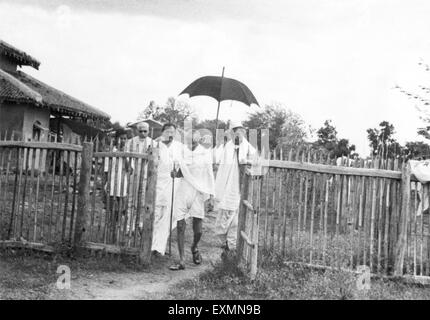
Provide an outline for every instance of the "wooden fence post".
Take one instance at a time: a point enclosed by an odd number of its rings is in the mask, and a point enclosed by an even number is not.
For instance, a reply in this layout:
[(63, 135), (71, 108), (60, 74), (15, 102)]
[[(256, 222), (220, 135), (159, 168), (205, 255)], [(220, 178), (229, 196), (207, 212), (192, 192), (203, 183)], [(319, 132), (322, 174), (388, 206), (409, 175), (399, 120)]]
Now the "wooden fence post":
[(409, 215), (410, 205), (410, 190), (411, 168), (409, 163), (405, 163), (402, 169), (401, 192), (401, 201), (400, 224), (400, 231), (398, 240), (396, 246), (395, 250), (394, 265), (394, 276), (402, 276), (403, 274), (404, 257), (406, 249), (407, 239), (407, 231)]
[(248, 199), (249, 185), (249, 176), (246, 172), (246, 166), (241, 164), (241, 171), (240, 169), (242, 185), (241, 186), (241, 193), (239, 209), (238, 218), (237, 246), (236, 251), (236, 256), (237, 264), (240, 264), (243, 252), (244, 246), (244, 241), (241, 235), (241, 231), (245, 231), (246, 219), (246, 208), (243, 201)]
[(142, 237), (141, 250), (139, 254), (140, 262), (144, 265), (149, 265), (151, 261), (151, 253), (153, 230), (154, 217), (156, 194), (157, 177), (158, 161), (158, 148), (151, 148), (151, 150), (149, 153), (149, 158), (147, 168), (147, 181), (145, 195), (145, 201), (144, 208), (139, 208), (139, 212), (144, 211), (143, 220), (143, 232)]
[(251, 280), (255, 280), (258, 270), (258, 264), (259, 242), (259, 229), (260, 207), (260, 198), (262, 189), (262, 185), (263, 177), (258, 175), (257, 180), (259, 182), (257, 185), (258, 195), (256, 201), (254, 205), (253, 217), (252, 222), (253, 222), (252, 229), (252, 233), (251, 240), (254, 245), (252, 249), (251, 260), (250, 276)]
[(93, 151), (93, 143), (83, 142), (83, 148), (81, 156), (81, 167), (79, 184), (78, 189), (78, 197), (77, 210), (75, 230), (74, 237), (74, 244), (75, 250), (83, 241), (83, 236), (85, 231), (85, 227), (87, 219), (88, 207), (89, 200), (90, 182), (92, 165)]

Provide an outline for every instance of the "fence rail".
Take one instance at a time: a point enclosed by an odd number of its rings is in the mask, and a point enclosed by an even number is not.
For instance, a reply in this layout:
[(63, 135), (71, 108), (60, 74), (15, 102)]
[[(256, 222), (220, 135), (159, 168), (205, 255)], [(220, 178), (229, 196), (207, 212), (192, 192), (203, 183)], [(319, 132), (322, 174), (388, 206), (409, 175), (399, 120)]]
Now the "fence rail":
[[(242, 196), (247, 199), (247, 193), (253, 182), (257, 193), (252, 196), (253, 202), (258, 201), (259, 241), (260, 259), (268, 254), (280, 255), (288, 261), (310, 265), (343, 268), (356, 271), (358, 266), (367, 265), (372, 273), (388, 275), (430, 276), (430, 236), (428, 227), (430, 223), (429, 206), (430, 189), (428, 185), (419, 183), (411, 173), (407, 163), (399, 165), (399, 161), (384, 161), (384, 169), (379, 169), (379, 159), (367, 164), (363, 161), (356, 161), (349, 167), (307, 162), (304, 155), (293, 160), (290, 152), (288, 160), (269, 160), (260, 186), (256, 187), (254, 181), (248, 186), (242, 186)], [(246, 210), (240, 209), (239, 221), (246, 221)], [(238, 240), (245, 229), (246, 222), (239, 225)], [(239, 256), (244, 253), (245, 247), (241, 243), (238, 247)]]
[(148, 166), (150, 155), (145, 154), (114, 152), (96, 152), (93, 156), (93, 164), (91, 172), (90, 201), (90, 215), (87, 239), (92, 242), (117, 245), (123, 247), (135, 247), (140, 245), (143, 225), (143, 213), (139, 209), (145, 201), (145, 197), (148, 180)]
[(80, 155), (82, 148), (74, 145), (61, 145), (45, 143), (10, 141), (0, 141), (0, 240), (21, 239), (29, 241), (47, 244), (58, 243), (73, 240), (74, 221), (76, 213), (77, 185), (77, 177), (79, 170)]
[(61, 150), (68, 151), (81, 152), (82, 150), (82, 146), (74, 144), (57, 143), (45, 142), (35, 142), (15, 141), (0, 141), (0, 147), (6, 147), (25, 148), (40, 149)]
[(350, 167), (336, 166), (324, 164), (318, 164), (302, 162), (285, 161), (277, 160), (270, 160), (269, 167), (274, 168), (285, 169), (298, 170), (316, 173), (336, 175), (360, 176), (380, 178), (384, 178), (395, 179), (400, 180), (401, 176), (401, 172), (394, 171), (390, 170), (380, 169), (377, 170), (369, 168)]
[(149, 262), (152, 237), (153, 212), (155, 200), (155, 190), (157, 162), (156, 150), (147, 153), (117, 152), (111, 147), (106, 151), (96, 143), (85, 142), (81, 145), (57, 143), (11, 141), (0, 141), (0, 241), (3, 246), (15, 245), (52, 251), (59, 245), (82, 247), (114, 253), (136, 254), (143, 263)]
[[(335, 266), (356, 270), (358, 266), (367, 265), (373, 273), (421, 276), (430, 276), (429, 186), (418, 182), (411, 173), (408, 165), (397, 160), (347, 161), (348, 166), (335, 166), (330, 158), (318, 157), (304, 151), (290, 152), (268, 161), (267, 172), (261, 176), (247, 175), (242, 167), (242, 196), (239, 216), (238, 251), (240, 259), (249, 269), (253, 277), (257, 273), (257, 260), (268, 254), (282, 255), (287, 261), (326, 266)], [(149, 262), (154, 214), (157, 159), (156, 149), (143, 153), (114, 151), (111, 144), (108, 151), (97, 139), (94, 143), (84, 142), (83, 145), (13, 141), (0, 141), (0, 240), (4, 247), (19, 244), (49, 250), (60, 244), (73, 245), (119, 253), (136, 254), (143, 262)]]

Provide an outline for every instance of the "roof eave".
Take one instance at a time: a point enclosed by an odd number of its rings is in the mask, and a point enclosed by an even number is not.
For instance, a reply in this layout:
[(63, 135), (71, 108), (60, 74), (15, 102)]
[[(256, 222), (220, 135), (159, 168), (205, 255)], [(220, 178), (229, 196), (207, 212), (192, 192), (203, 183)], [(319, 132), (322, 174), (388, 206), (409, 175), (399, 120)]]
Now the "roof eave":
[(105, 120), (110, 120), (111, 117), (108, 115), (99, 115), (91, 113), (86, 112), (82, 112), (71, 110), (66, 106), (59, 105), (49, 104), (44, 103), (43, 106), (44, 106), (59, 113), (67, 113), (68, 115), (81, 117), (84, 118), (94, 119)]
[(38, 70), (41, 63), (36, 59), (30, 55), (23, 51), (18, 49), (15, 47), (1, 40), (0, 41), (0, 47), (4, 50), (1, 50), (2, 54), (7, 56), (10, 58), (14, 59), (17, 63), (18, 65), (22, 66), (24, 65), (33, 67)]

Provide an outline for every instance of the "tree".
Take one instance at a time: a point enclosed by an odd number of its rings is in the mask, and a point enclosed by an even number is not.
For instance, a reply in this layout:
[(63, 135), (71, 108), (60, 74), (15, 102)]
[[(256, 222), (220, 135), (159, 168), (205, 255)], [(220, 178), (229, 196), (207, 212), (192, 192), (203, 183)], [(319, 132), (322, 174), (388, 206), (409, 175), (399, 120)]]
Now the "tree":
[(124, 127), (117, 121), (113, 123), (112, 124), (112, 130), (115, 131), (122, 129), (124, 129)]
[(354, 150), (355, 152), (356, 148), (354, 144), (350, 144), (348, 139), (340, 139), (337, 144), (335, 149), (335, 153), (337, 157), (346, 156), (351, 156), (353, 152)]
[(142, 120), (150, 118), (165, 123), (169, 122), (174, 123), (180, 127), (183, 126), (184, 120), (191, 118), (194, 113), (191, 107), (188, 103), (181, 101), (176, 100), (174, 97), (169, 97), (163, 108), (161, 107), (153, 101), (138, 115), (138, 120)]
[(273, 105), (266, 105), (263, 110), (259, 110), (249, 114), (249, 116), (247, 120), (243, 122), (243, 126), (255, 129), (269, 129), (269, 142), (271, 151), (279, 145), (285, 144), (294, 145), (304, 141), (307, 137), (307, 133), (304, 121), (302, 120), (300, 116), (287, 109), (283, 106), (278, 104)]
[(373, 155), (379, 155), (385, 158), (393, 158), (402, 154), (404, 149), (393, 137), (395, 130), (394, 126), (387, 121), (383, 121), (379, 124), (379, 128), (371, 128), (367, 129), (368, 139), (370, 143), (371, 151)]
[(335, 151), (337, 144), (337, 131), (331, 120), (327, 120), (324, 122), (324, 126), (317, 130), (317, 134), (318, 138), (315, 145), (320, 148), (322, 148), (331, 153)]
[(160, 113), (162, 112), (162, 108), (161, 107), (157, 105), (155, 101), (150, 101), (149, 105), (138, 115), (137, 120), (144, 120), (150, 118), (154, 119), (155, 120), (160, 117)]
[(343, 138), (339, 139), (337, 136), (337, 131), (334, 125), (331, 120), (326, 120), (321, 128), (317, 130), (317, 134), (318, 140), (314, 143), (314, 147), (325, 150), (327, 152), (331, 155), (331, 158), (335, 158), (343, 156), (351, 156), (353, 152), (357, 148), (353, 144), (351, 145), (348, 139)]
[[(417, 133), (427, 139), (430, 139), (430, 108), (429, 110), (430, 102), (430, 87), (426, 85), (420, 85), (414, 90), (406, 89), (401, 86), (397, 85), (394, 87), (403, 94), (409, 99), (413, 101), (416, 109), (420, 112), (420, 119), (427, 125), (422, 128), (417, 128)], [(430, 72), (430, 66), (421, 59), (418, 64), (426, 73)]]
[(192, 117), (194, 113), (189, 104), (183, 101), (178, 101), (173, 97), (169, 97), (165, 105), (163, 112), (160, 116), (160, 121), (164, 122), (168, 122), (175, 123), (180, 126), (183, 126), (184, 121)]
[(430, 158), (430, 146), (426, 143), (420, 141), (416, 141), (414, 142), (407, 142), (405, 145), (405, 151), (409, 158), (417, 159), (421, 158), (422, 159), (426, 159)]

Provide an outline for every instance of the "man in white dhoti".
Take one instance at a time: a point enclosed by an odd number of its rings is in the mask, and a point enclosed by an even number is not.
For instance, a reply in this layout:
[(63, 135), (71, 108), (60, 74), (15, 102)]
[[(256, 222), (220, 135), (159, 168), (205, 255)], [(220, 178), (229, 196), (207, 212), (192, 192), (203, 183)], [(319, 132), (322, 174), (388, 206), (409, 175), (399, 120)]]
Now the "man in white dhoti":
[(174, 211), (175, 219), (177, 223), (178, 246), (179, 252), (179, 262), (170, 267), (171, 270), (181, 270), (185, 269), (184, 248), (186, 221), (187, 217), (192, 217), (193, 221), (193, 230), (194, 236), (191, 250), (194, 264), (200, 264), (202, 260), (198, 247), (202, 234), (202, 224), (205, 213), (205, 202), (210, 196), (215, 194), (215, 187), (212, 164), (213, 160), (212, 148), (208, 148), (200, 144), (201, 138), (198, 133), (190, 130), (185, 133), (186, 146), (184, 148), (183, 156), (179, 162), (179, 170), (177, 175), (182, 176), (181, 187), (179, 188), (175, 198)]
[[(171, 173), (177, 165), (182, 153), (183, 144), (175, 140), (174, 139), (176, 132), (176, 125), (167, 122), (162, 129), (162, 135), (155, 144), (159, 151), (159, 159), (157, 177), (156, 200), (154, 219), (153, 237), (152, 244), (152, 250), (155, 255), (164, 255), (169, 234), (171, 209), (172, 203), (172, 191), (175, 195), (180, 184), (180, 178), (175, 178), (174, 187), (175, 190), (172, 190), (173, 184)], [(172, 221), (172, 226), (174, 225), (175, 221)]]
[(216, 233), (221, 241), (223, 249), (228, 250), (236, 248), (237, 231), (238, 221), (238, 211), (240, 203), (240, 183), (239, 164), (243, 164), (254, 157), (256, 153), (256, 149), (245, 139), (246, 131), (240, 123), (232, 123), (231, 126), (233, 133), (232, 139), (222, 146), (217, 149), (216, 161), (219, 162), (215, 185), (215, 211), (217, 211), (217, 218), (215, 226)]

